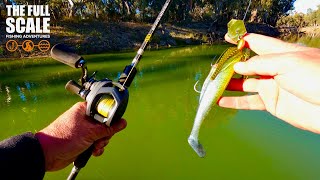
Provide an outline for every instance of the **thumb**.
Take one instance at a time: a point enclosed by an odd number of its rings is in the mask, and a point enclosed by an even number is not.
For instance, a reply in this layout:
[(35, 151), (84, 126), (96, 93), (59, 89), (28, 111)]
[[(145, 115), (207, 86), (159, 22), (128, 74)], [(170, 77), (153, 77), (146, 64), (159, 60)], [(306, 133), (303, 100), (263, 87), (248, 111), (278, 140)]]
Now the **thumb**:
[(245, 62), (239, 62), (234, 65), (234, 69), (238, 74), (247, 75), (257, 75), (270, 76), (274, 76), (285, 73), (288, 69), (289, 67), (293, 65), (292, 60), (290, 64), (289, 60), (290, 62), (291, 58), (286, 54), (270, 54), (266, 55), (254, 56), (247, 61)]
[[(273, 53), (293, 52), (298, 51), (303, 51), (307, 50), (307, 48), (296, 44), (290, 43), (285, 42), (276, 38), (271, 37), (253, 33), (248, 33), (243, 37), (246, 42), (247, 42), (250, 49), (252, 50), (256, 53), (261, 55)], [(225, 36), (225, 40), (230, 43), (234, 44), (238, 44), (236, 42), (232, 41), (228, 35), (226, 34)]]

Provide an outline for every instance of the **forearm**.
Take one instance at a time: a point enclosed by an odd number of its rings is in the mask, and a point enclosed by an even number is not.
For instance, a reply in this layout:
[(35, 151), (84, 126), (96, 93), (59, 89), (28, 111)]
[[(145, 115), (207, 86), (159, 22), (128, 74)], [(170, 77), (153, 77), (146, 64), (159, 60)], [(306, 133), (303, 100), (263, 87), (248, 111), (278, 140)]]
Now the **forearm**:
[(20, 135), (9, 138), (0, 142), (0, 179), (31, 179), (35, 180), (39, 179), (43, 179), (45, 172), (45, 165), (44, 156), (39, 142), (32, 133), (28, 132), (30, 133), (25, 133)]

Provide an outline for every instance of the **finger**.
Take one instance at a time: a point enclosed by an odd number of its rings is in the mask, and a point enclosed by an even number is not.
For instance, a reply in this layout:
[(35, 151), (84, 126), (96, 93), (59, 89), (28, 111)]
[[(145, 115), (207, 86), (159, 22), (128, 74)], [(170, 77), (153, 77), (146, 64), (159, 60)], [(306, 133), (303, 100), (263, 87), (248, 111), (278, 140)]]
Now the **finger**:
[(95, 142), (94, 145), (95, 149), (100, 149), (105, 147), (109, 142), (110, 137), (106, 137), (101, 139), (100, 139)]
[(95, 138), (96, 140), (99, 139), (106, 137), (110, 137), (114, 135), (116, 133), (122, 130), (126, 127), (127, 124), (125, 120), (124, 119), (120, 119), (120, 120), (115, 122), (112, 126), (109, 127), (104, 124), (100, 123), (98, 123), (94, 126), (96, 126), (94, 133), (95, 133)]
[(248, 42), (249, 46), (249, 48), (253, 50), (255, 52), (260, 55), (267, 54), (278, 53), (293, 52), (297, 51), (301, 51), (305, 49), (305, 47), (296, 44), (290, 43), (288, 43), (278, 39), (271, 37), (253, 33), (248, 33), (244, 38), (245, 41)]
[(113, 134), (118, 132), (124, 129), (124, 127), (125, 129), (127, 124), (126, 120), (122, 119), (118, 120), (120, 121), (117, 121), (113, 124), (112, 125), (110, 128), (112, 129), (113, 133)]
[(104, 151), (104, 148), (100, 148), (102, 149), (95, 149), (92, 153), (93, 156), (97, 157), (102, 155)]
[(258, 90), (258, 86), (259, 80), (254, 78), (246, 79), (237, 79), (233, 78), (229, 83), (226, 89), (232, 91), (236, 91), (253, 92), (257, 92)]
[[(302, 51), (306, 49), (305, 47), (297, 45), (297, 44), (288, 43), (278, 39), (267, 36), (262, 35), (253, 33), (248, 33), (247, 35), (243, 37), (244, 39), (248, 44), (250, 49), (260, 55), (278, 53), (293, 52), (298, 51)], [(225, 40), (231, 43), (236, 44), (236, 43), (231, 40), (227, 34), (225, 36)]]
[(256, 95), (249, 95), (237, 97), (223, 97), (218, 101), (218, 105), (222, 107), (229, 108), (237, 109), (252, 110), (266, 110), (266, 108), (262, 100), (258, 94), (254, 94)]
[(235, 64), (234, 67), (235, 72), (236, 72), (243, 75), (258, 75), (271, 76), (275, 76), (287, 72), (288, 70), (296, 65), (294, 59), (293, 55), (283, 54), (270, 54), (266, 55), (254, 56), (247, 61), (245, 62), (240, 62)]

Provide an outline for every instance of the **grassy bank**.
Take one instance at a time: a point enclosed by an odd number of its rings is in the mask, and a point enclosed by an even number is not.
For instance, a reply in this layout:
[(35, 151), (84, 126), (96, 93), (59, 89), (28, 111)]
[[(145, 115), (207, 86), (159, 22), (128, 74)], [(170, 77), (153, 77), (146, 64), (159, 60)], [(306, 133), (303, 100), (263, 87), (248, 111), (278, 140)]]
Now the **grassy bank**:
[(313, 37), (317, 37), (320, 38), (320, 26), (312, 26), (308, 27), (305, 27), (300, 29), (300, 32), (302, 32), (308, 35)]

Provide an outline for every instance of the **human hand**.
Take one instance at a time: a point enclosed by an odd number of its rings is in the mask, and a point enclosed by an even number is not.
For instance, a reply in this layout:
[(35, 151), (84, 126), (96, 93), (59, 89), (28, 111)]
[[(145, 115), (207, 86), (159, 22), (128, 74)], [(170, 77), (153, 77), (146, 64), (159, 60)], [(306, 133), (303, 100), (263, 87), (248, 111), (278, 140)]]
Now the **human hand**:
[[(243, 38), (251, 50), (259, 54), (251, 58), (247, 61), (238, 63), (234, 65), (235, 72), (244, 75), (252, 75), (259, 76), (259, 78), (251, 78), (244, 80), (236, 79), (232, 79), (227, 89), (231, 90), (249, 92), (256, 92), (257, 94), (238, 97), (222, 97), (218, 104), (222, 107), (252, 110), (266, 110), (275, 116), (291, 124), (296, 127), (318, 133), (320, 133), (320, 122), (319, 118), (320, 112), (320, 49), (314, 48), (310, 48), (284, 42), (277, 39), (261, 35), (250, 33)], [(227, 36), (224, 37), (227, 41), (233, 43)]]
[(75, 160), (77, 156), (94, 144), (94, 148), (93, 153), (94, 156), (100, 156), (103, 152), (105, 147), (108, 143), (111, 137), (116, 133), (120, 131), (126, 127), (126, 121), (122, 119), (116, 122), (110, 127), (107, 126), (92, 119), (85, 114), (86, 108), (86, 103), (82, 102), (76, 104), (60, 116), (53, 122), (48, 126), (42, 130), (36, 133), (36, 138), (37, 137), (42, 147), (44, 153), (45, 159), (45, 165), (46, 171), (54, 171), (62, 169), (67, 166)]

